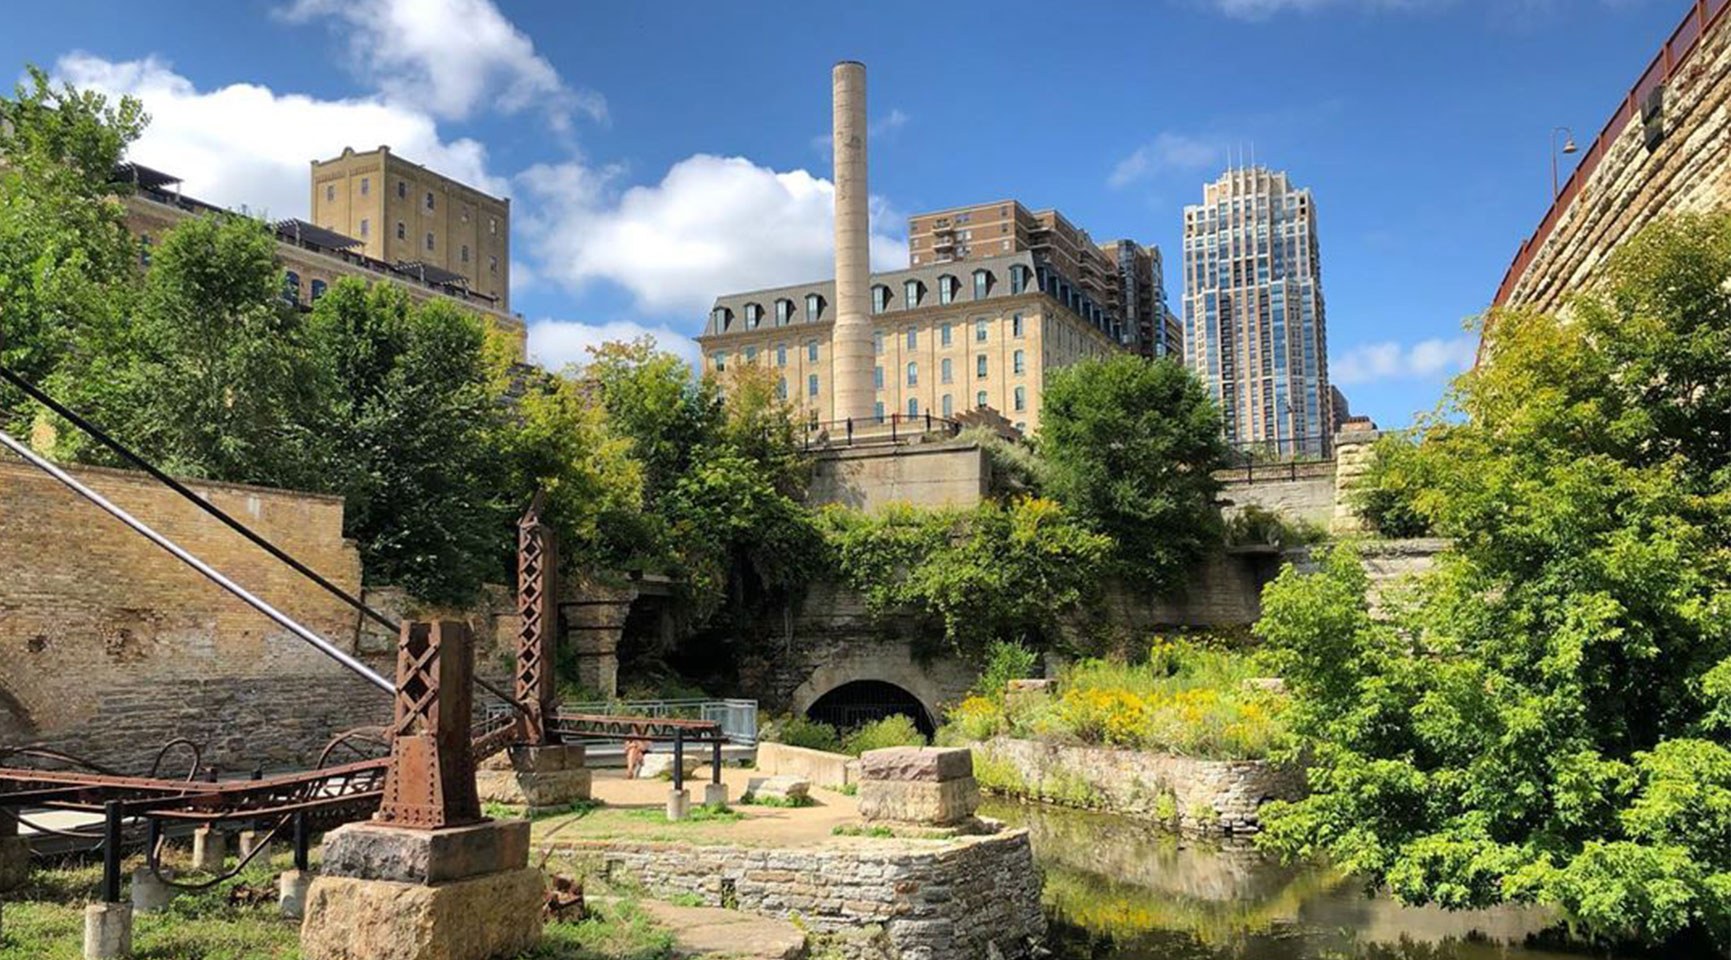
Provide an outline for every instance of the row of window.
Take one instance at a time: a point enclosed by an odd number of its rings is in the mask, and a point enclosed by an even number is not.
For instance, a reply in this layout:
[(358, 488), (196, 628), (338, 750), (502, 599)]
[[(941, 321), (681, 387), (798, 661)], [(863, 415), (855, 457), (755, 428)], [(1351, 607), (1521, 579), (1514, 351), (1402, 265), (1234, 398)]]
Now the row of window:
[[(939, 343), (941, 347), (953, 346), (953, 323), (946, 321), (938, 325)], [(975, 342), (985, 342), (989, 339), (990, 320), (985, 318), (974, 319)], [(1011, 337), (1020, 338), (1025, 335), (1025, 323), (1022, 313), (1014, 313), (1011, 318)], [(910, 327), (905, 330), (906, 349), (913, 350), (918, 349), (918, 328)], [(881, 356), (885, 351), (885, 331), (877, 329), (874, 333), (874, 351)]]
[[(1010, 294), (1019, 294), (1033, 289), (1033, 271), (1024, 264), (1014, 264), (1009, 268)], [(937, 279), (938, 304), (947, 305), (955, 302), (960, 290), (960, 281), (956, 276), (945, 274)], [(909, 279), (903, 283), (903, 302), (905, 309), (920, 306), (927, 293), (925, 284), (917, 279)], [(989, 296), (997, 278), (991, 271), (983, 268), (973, 272), (973, 299), (980, 300)], [(870, 291), (872, 313), (881, 314), (888, 311), (891, 301), (891, 290), (887, 285), (875, 284)], [(774, 326), (784, 326), (793, 322), (794, 300), (779, 297), (773, 304)], [(751, 301), (743, 306), (743, 319), (747, 329), (759, 329), (765, 315), (763, 305)], [(805, 296), (806, 322), (815, 322), (820, 319), (825, 302), (818, 293), (810, 293)], [(729, 331), (733, 318), (732, 310), (725, 307), (716, 307), (712, 313), (712, 326), (718, 332)]]
[[(436, 207), (435, 192), (427, 191), (424, 198), (424, 206), (427, 211), (434, 211)], [(362, 196), (370, 196), (370, 177), (361, 177), (359, 184), (359, 191)], [(327, 203), (334, 203), (336, 198), (336, 185), (330, 182), (325, 189), (325, 198)], [(407, 181), (397, 180), (397, 195), (399, 199), (407, 199)], [(489, 235), (498, 235), (498, 221), (496, 217), (488, 217)], [(469, 219), (469, 210), (465, 207), (461, 213), (462, 221), (466, 223)]]
[[(301, 277), (298, 273), (292, 270), (285, 272), (283, 282), (282, 299), (287, 303), (296, 307), (300, 304)], [(326, 282), (320, 279), (313, 279), (310, 286), (310, 296), (308, 302), (315, 302), (325, 294), (328, 288)]]
[[(1026, 411), (1026, 393), (1024, 387), (1016, 387), (1013, 394), (1013, 409), (1017, 412)], [(943, 394), (940, 399), (940, 416), (949, 417), (954, 415), (954, 403), (952, 394)], [(915, 397), (909, 397), (906, 402), (907, 417), (916, 418), (921, 415), (919, 399)], [(886, 410), (884, 401), (876, 401), (874, 405), (875, 418), (881, 422), (886, 418)], [(976, 408), (984, 408), (988, 406), (988, 395), (986, 391), (979, 391), (976, 395)], [(815, 396), (815, 378), (812, 380), (812, 395)]]

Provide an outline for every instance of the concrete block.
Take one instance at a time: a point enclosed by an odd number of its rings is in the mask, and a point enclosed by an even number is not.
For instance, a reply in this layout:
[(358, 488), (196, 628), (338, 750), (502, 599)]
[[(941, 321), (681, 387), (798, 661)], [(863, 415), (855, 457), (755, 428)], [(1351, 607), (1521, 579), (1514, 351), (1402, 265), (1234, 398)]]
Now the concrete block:
[(309, 888), (315, 876), (311, 871), (291, 870), (283, 872), (279, 878), (279, 909), (283, 916), (294, 919), (304, 919)]
[(690, 805), (690, 795), (688, 790), (682, 789), (670, 789), (666, 805), (666, 816), (669, 821), (682, 821), (688, 818)]
[(849, 771), (855, 760), (847, 755), (769, 742), (761, 742), (756, 746), (755, 765), (759, 771), (770, 776), (781, 775), (798, 776), (824, 787), (839, 788), (850, 782)]
[(266, 830), (247, 830), (240, 833), (238, 839), (238, 856), (243, 859), (252, 854), (254, 849), (263, 847), (252, 861), (253, 865), (264, 864), (268, 862), (273, 853), (267, 840), (270, 836), (270, 832)]
[(971, 817), (978, 808), (979, 792), (975, 779), (969, 778), (934, 783), (878, 780), (862, 780), (858, 793), (860, 816), (867, 821), (886, 821), (943, 825), (955, 824)]
[(862, 781), (878, 780), (884, 781), (940, 782), (973, 777), (971, 751), (965, 748), (897, 747), (865, 752), (860, 758), (860, 777)]
[[(167, 909), (175, 893), (175, 889), (161, 880), (147, 866), (135, 869), (131, 876), (130, 895), (131, 903), (136, 913), (153, 913)], [(165, 868), (161, 872), (166, 876), (172, 878), (172, 872)]]
[(788, 776), (751, 778), (748, 782), (747, 793), (755, 799), (770, 799), (797, 803), (809, 798), (811, 783), (803, 778)]
[[(673, 755), (669, 753), (650, 753), (645, 756), (638, 775), (640, 779), (652, 779), (660, 777), (670, 776), (673, 769)], [(699, 761), (692, 751), (688, 750), (685, 754), (683, 764), (685, 776), (690, 777), (698, 767)]]
[(530, 826), (527, 820), (509, 820), (435, 830), (416, 830), (371, 823), (346, 824), (327, 834), (323, 846), (322, 872), (327, 876), (426, 884), (434, 884), (524, 868), (527, 864)]
[(224, 873), (228, 850), (228, 835), (215, 827), (200, 827), (194, 831), (192, 864), (194, 870), (215, 874)]
[(512, 770), (525, 773), (546, 773), (584, 768), (586, 764), (586, 749), (583, 743), (513, 746), (484, 760), (478, 767), (483, 770)]
[(18, 887), (28, 880), (31, 869), (31, 854), (26, 840), (18, 836), (0, 836), (0, 892), (6, 892)]
[(301, 933), (303, 960), (487, 960), (517, 956), (532, 948), (541, 937), (544, 882), (540, 870), (524, 868), (433, 885), (321, 875), (311, 881)]
[(91, 903), (85, 908), (83, 954), (84, 960), (124, 960), (132, 955), (133, 906), (129, 903)]
[(711, 783), (705, 784), (703, 802), (705, 806), (714, 807), (726, 806), (728, 802), (728, 786), (724, 783)]

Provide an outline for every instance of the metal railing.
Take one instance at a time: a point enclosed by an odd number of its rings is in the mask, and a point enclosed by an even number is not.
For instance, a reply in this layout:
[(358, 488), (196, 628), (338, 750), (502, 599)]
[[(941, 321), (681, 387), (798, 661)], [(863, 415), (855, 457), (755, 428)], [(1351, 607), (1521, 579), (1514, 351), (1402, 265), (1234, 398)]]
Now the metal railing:
[[(880, 417), (854, 418), (826, 421), (807, 421), (802, 425), (804, 447), (808, 450), (816, 446), (851, 446), (865, 443), (880, 444), (885, 442), (896, 443), (915, 437), (933, 435), (953, 437), (960, 433), (963, 424), (955, 420), (929, 414), (910, 416), (898, 412)], [(885, 426), (889, 428), (887, 434), (882, 430)]]
[(1258, 441), (1245, 441), (1229, 443), (1232, 452), (1229, 458), (1229, 466), (1234, 468), (1270, 465), (1282, 465), (1325, 461), (1332, 458), (1331, 436), (1319, 435)]
[(1536, 230), (1521, 247), (1499, 286), (1494, 301), (1495, 305), (1504, 305), (1514, 288), (1609, 149), (1630, 121), (1640, 117), (1643, 102), (1655, 88), (1667, 83), (1697, 47), (1701, 38), (1717, 26), (1720, 18), (1731, 5), (1731, 0), (1694, 0), (1688, 13), (1638, 79), (1582, 157)]
[(561, 703), (561, 714), (579, 714), (704, 720), (719, 724), (727, 742), (752, 747), (757, 743), (758, 719), (758, 701), (743, 699), (666, 699), (662, 700), (620, 700)]

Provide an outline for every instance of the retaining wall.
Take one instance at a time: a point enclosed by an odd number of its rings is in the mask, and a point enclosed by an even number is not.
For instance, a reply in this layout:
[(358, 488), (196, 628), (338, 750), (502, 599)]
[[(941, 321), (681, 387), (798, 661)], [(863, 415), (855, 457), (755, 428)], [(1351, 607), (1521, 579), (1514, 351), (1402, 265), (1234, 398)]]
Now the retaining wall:
[(855, 781), (854, 771), (857, 765), (857, 758), (847, 755), (765, 741), (757, 744), (755, 765), (757, 770), (769, 776), (793, 776), (805, 779), (816, 786), (838, 788)]

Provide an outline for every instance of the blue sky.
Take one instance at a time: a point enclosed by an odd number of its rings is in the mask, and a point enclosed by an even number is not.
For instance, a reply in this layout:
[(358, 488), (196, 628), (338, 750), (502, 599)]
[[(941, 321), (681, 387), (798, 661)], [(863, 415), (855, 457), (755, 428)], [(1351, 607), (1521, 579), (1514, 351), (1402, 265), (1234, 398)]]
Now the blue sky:
[(384, 143), (439, 170), (513, 197), (513, 307), (531, 323), (531, 351), (550, 365), (581, 358), (586, 343), (648, 331), (688, 353), (708, 301), (721, 292), (823, 277), (829, 256), (828, 67), (839, 58), (869, 65), (875, 262), (886, 268), (905, 262), (905, 216), (912, 212), (1010, 196), (1036, 207), (1055, 206), (1099, 239), (1128, 236), (1165, 250), (1168, 290), (1177, 308), (1182, 209), (1240, 148), (1314, 190), (1318, 210), (1333, 374), (1358, 411), (1395, 426), (1434, 404), (1448, 376), (1470, 360), (1472, 341), (1460, 324), (1487, 305), (1510, 259), (1549, 204), (1549, 131), (1567, 124), (1585, 147), (1687, 7), (1685, 0), (1119, 0), (1115, 2), (583, 3), (500, 0), (159, 0), (148, 7), (63, 0), (11, 16), (0, 38), (0, 63), (36, 62), (79, 84), (141, 95), (156, 121), (133, 156), (185, 176), (187, 193), (284, 217), (306, 213), (308, 160)]

